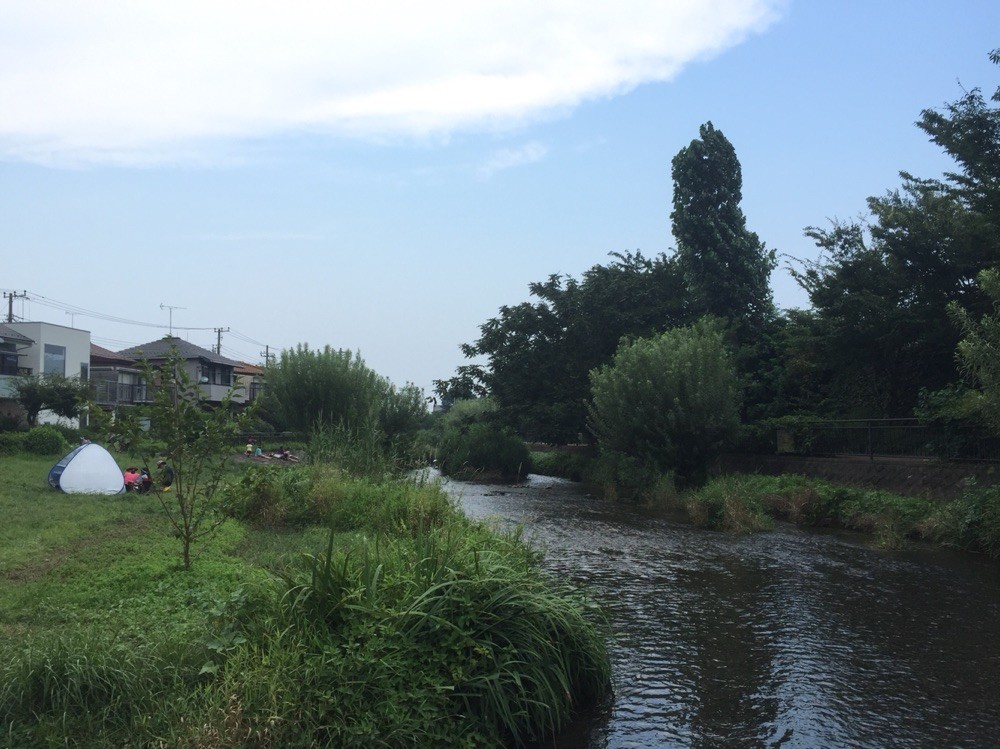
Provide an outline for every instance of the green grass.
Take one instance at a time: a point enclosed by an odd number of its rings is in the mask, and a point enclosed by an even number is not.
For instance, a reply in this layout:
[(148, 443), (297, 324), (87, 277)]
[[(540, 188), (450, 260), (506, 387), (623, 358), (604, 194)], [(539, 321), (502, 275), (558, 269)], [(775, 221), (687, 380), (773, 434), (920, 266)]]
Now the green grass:
[(870, 534), (879, 546), (893, 548), (912, 540), (926, 541), (1000, 558), (1000, 486), (978, 488), (973, 486), (958, 498), (950, 501), (936, 501), (921, 497), (904, 496), (885, 491), (843, 486), (799, 475), (786, 474), (780, 476), (730, 475), (714, 478), (700, 489), (681, 494), (678, 501), (691, 522), (699, 526), (741, 532), (749, 532), (771, 528), (771, 518), (777, 518), (808, 527), (840, 527)]
[[(0, 509), (4, 514), (0, 592), (0, 745), (36, 747), (70, 744), (100, 747), (151, 746), (496, 746), (553, 734), (575, 706), (607, 693), (610, 678), (600, 613), (583, 595), (541, 575), (535, 555), (521, 541), (465, 520), (436, 485), (353, 479), (323, 467), (299, 466), (257, 497), (244, 497), (234, 506), (260, 510), (253, 523), (230, 519), (213, 538), (196, 543), (192, 570), (180, 566), (180, 546), (154, 497), (62, 495), (44, 482), (52, 460), (18, 455), (3, 457)], [(315, 520), (317, 512), (331, 527), (287, 519)], [(261, 522), (287, 513), (276, 526)]]

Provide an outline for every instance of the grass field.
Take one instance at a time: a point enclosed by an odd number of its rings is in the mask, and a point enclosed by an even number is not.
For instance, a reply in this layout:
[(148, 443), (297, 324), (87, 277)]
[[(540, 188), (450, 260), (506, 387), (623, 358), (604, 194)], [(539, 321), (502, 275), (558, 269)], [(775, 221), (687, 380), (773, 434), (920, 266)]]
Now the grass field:
[[(516, 539), (472, 523), (458, 513), (437, 486), (352, 480), (328, 470), (259, 474), (236, 489), (258, 493), (243, 504), (261, 517), (288, 517), (296, 501), (340, 524), (333, 529), (315, 524), (264, 525), (230, 518), (215, 536), (196, 544), (191, 570), (181, 568), (180, 545), (154, 496), (127, 494), (111, 496), (65, 495), (48, 487), (45, 476), (55, 459), (17, 455), (0, 458), (0, 721), (0, 746), (34, 747), (53, 746), (495, 746), (527, 742), (555, 731), (576, 705), (605, 695), (611, 679), (598, 610), (579, 594), (541, 576), (536, 555)], [(238, 462), (235, 477), (247, 470)]]

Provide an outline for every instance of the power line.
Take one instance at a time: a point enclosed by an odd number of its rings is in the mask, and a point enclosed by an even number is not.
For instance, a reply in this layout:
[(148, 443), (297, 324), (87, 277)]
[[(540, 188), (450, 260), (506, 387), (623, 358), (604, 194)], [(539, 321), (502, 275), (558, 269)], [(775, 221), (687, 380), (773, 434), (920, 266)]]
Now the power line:
[[(136, 320), (108, 314), (49, 298), (36, 292), (7, 289), (2, 291), (4, 297), (9, 299), (9, 304), (12, 308), (15, 298), (31, 301), (48, 308), (63, 311), (68, 314), (92, 318), (97, 320), (141, 327), (160, 329), (167, 328), (171, 334), (175, 331), (211, 331), (220, 334), (220, 327), (172, 326), (172, 313), (170, 322), (167, 326), (157, 323)], [(112, 346), (129, 347), (142, 344), (136, 342), (91, 335), (91, 341)], [(268, 349), (274, 348), (239, 331), (226, 329), (234, 337), (242, 342)], [(227, 350), (234, 351), (243, 361), (250, 361), (253, 357), (225, 346)], [(169, 307), (171, 314), (173, 309), (184, 309), (180, 307)], [(169, 305), (161, 304), (161, 309), (167, 309)]]

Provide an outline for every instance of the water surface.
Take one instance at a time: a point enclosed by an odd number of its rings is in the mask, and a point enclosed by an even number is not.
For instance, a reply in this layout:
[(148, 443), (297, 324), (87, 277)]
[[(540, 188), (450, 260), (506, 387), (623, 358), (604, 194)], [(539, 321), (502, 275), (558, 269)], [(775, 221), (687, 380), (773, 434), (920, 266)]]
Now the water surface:
[(470, 516), (524, 525), (526, 538), (546, 551), (547, 568), (584, 586), (608, 608), (615, 634), (611, 645), (615, 698), (603, 712), (582, 717), (555, 744), (561, 748), (693, 747), (1000, 747), (1000, 563), (925, 547), (896, 553), (873, 549), (858, 535), (804, 531), (788, 525), (772, 532), (741, 536), (698, 530), (648, 511), (590, 497), (582, 485), (533, 475), (524, 485), (510, 486), (447, 482), (445, 486)]

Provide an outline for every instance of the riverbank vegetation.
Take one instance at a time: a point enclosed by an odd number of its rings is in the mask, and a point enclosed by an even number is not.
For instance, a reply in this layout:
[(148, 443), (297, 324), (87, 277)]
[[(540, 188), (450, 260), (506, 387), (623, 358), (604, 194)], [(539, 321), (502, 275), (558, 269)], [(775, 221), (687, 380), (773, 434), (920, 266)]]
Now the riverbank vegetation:
[[(443, 404), (486, 398), (494, 405), (493, 423), (535, 443), (592, 445), (600, 453), (590, 477), (611, 496), (637, 498), (697, 485), (717, 449), (775, 447), (775, 425), (904, 418), (948, 427), (926, 445), (947, 460), (972, 455), (1000, 460), (1000, 383), (996, 352), (1000, 347), (1000, 159), (1000, 88), (990, 97), (973, 88), (951, 103), (921, 112), (916, 125), (953, 160), (954, 168), (937, 179), (901, 173), (901, 188), (867, 199), (868, 216), (803, 230), (819, 249), (815, 261), (792, 261), (789, 269), (809, 298), (810, 309), (778, 310), (768, 284), (778, 256), (751, 231), (741, 208), (743, 174), (732, 143), (709, 121), (671, 163), (673, 252), (648, 257), (639, 252), (611, 252), (612, 262), (590, 268), (579, 279), (559, 274), (529, 285), (531, 300), (502, 308), (462, 350), (471, 362), (434, 386)], [(715, 326), (730, 363), (734, 387), (709, 388), (697, 377), (676, 375), (697, 370), (707, 348), (687, 344), (697, 326)], [(971, 524), (941, 517), (926, 522), (953, 529), (939, 532), (950, 544), (989, 551), (989, 536), (966, 542)], [(985, 491), (951, 506), (955, 513), (995, 513), (996, 494)], [(726, 502), (706, 498), (701, 504), (706, 518), (715, 518)], [(838, 516), (844, 525), (864, 525), (861, 511)], [(743, 434), (759, 437), (736, 445), (735, 411)], [(989, 56), (1000, 66), (1000, 49)]]
[(0, 534), (0, 744), (29, 747), (74, 742), (91, 746), (515, 746), (554, 734), (573, 710), (608, 694), (610, 675), (601, 612), (584, 594), (541, 573), (536, 554), (517, 537), (466, 519), (436, 484), (386, 476), (353, 476), (333, 463), (255, 465), (234, 457), (218, 506), (229, 518), (194, 546), (189, 570), (178, 561), (174, 528), (153, 497), (131, 493), (112, 496), (65, 495), (50, 489), (43, 479), (56, 456), (5, 455), (0, 509), (6, 519)]

